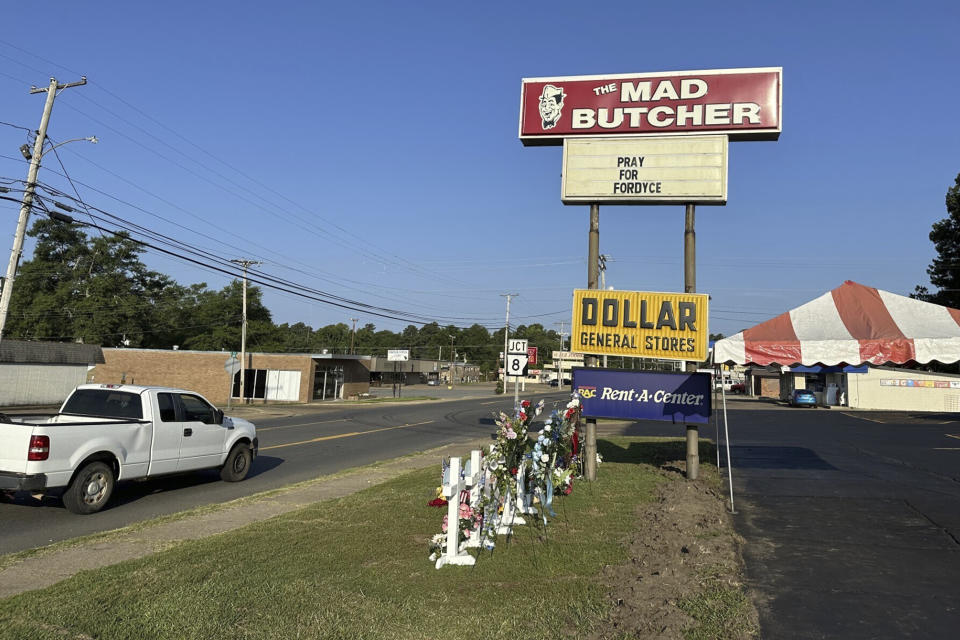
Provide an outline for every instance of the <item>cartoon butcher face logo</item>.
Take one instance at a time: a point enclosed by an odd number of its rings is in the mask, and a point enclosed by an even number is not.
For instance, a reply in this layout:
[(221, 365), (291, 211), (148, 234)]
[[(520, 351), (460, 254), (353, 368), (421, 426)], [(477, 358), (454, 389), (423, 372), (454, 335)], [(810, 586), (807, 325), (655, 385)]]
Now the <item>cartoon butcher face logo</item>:
[(563, 105), (563, 101), (566, 96), (563, 92), (563, 88), (548, 84), (544, 87), (541, 95), (539, 99), (539, 110), (542, 120), (542, 128), (545, 130), (554, 128), (558, 123)]

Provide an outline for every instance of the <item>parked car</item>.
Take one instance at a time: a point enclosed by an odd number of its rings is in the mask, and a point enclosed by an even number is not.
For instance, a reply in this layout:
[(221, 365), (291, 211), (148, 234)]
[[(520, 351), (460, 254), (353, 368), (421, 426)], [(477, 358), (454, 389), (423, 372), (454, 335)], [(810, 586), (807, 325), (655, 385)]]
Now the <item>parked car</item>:
[(88, 514), (101, 510), (109, 501), (117, 481), (212, 468), (219, 469), (222, 480), (233, 482), (245, 479), (259, 449), (255, 426), (246, 420), (228, 417), (197, 393), (181, 389), (111, 384), (85, 384), (76, 388), (66, 400), (58, 413), (45, 419), (38, 416), (10, 417), (0, 414), (0, 490), (44, 492), (65, 487), (62, 498), (65, 507), (73, 513)]
[(427, 385), (430, 386), (440, 386), (440, 381), (436, 379), (431, 379), (427, 381)]
[(741, 394), (746, 393), (745, 388), (745, 383), (733, 383), (730, 388), (730, 392), (734, 394)]
[(557, 387), (559, 386), (559, 382), (557, 379), (553, 379), (549, 381), (549, 386), (553, 387)]
[(817, 407), (817, 400), (815, 395), (813, 392), (806, 389), (795, 389), (791, 396), (790, 405), (796, 407), (808, 406), (813, 407)]

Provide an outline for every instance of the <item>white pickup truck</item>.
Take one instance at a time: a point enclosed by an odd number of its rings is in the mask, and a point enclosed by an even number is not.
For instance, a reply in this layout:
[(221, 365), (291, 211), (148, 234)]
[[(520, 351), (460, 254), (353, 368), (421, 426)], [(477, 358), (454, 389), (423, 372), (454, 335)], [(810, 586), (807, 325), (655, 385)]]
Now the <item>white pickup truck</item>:
[(181, 389), (127, 385), (88, 384), (77, 387), (66, 400), (58, 413), (41, 421), (22, 416), (11, 419), (0, 413), (0, 490), (42, 492), (66, 486), (62, 499), (67, 509), (78, 514), (95, 513), (107, 504), (118, 480), (135, 479), (202, 469), (218, 468), (224, 481), (239, 481), (245, 478), (259, 448), (255, 425), (245, 420), (228, 417), (197, 393)]

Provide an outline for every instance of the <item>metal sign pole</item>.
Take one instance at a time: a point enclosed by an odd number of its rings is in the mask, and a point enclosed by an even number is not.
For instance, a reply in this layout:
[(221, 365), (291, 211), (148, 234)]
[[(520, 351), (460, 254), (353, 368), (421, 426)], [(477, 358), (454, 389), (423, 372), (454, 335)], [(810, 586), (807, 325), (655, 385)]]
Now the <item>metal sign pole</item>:
[(725, 439), (728, 473), (728, 479), (730, 498), (730, 506), (732, 515), (737, 513), (734, 506), (734, 495), (732, 483), (732, 464), (730, 452), (729, 434), (727, 416), (726, 401), (725, 394), (721, 381), (721, 392), (723, 408)]
[[(696, 293), (695, 220), (695, 204), (687, 204), (685, 216), (684, 249), (684, 293)], [(694, 480), (698, 478), (699, 472), (699, 436), (697, 424), (687, 424), (686, 425), (686, 443), (687, 479)], [(696, 372), (697, 363), (687, 362), (687, 372)]]
[[(590, 204), (590, 214), (588, 244), (588, 289), (598, 289), (599, 253), (599, 204)], [(595, 481), (597, 469), (596, 424), (596, 419), (587, 418), (586, 422), (584, 454), (584, 471), (587, 481)], [(598, 356), (586, 356), (585, 361), (585, 367), (598, 367)]]

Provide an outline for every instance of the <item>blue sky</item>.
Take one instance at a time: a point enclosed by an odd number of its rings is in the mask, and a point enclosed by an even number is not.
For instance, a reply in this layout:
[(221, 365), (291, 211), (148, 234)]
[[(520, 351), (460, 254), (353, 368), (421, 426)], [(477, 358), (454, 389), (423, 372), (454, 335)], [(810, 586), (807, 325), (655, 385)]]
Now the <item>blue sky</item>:
[[(922, 282), (934, 252), (928, 236), (932, 224), (945, 216), (944, 195), (960, 171), (956, 34), (960, 13), (957, 2), (653, 3), (355, 3), (249, 2), (83, 3), (53, 0), (5, 5), (0, 48), (0, 121), (34, 129), (39, 121), (44, 95), (29, 95), (29, 86), (89, 77), (89, 84), (59, 94), (48, 134), (57, 141), (96, 134), (100, 144), (71, 143), (57, 150), (82, 199), (104, 210), (224, 257), (262, 259), (261, 269), (277, 277), (373, 305), (414, 312), (447, 324), (499, 326), (505, 313), (501, 293), (516, 292), (510, 324), (569, 322), (571, 290), (586, 285), (588, 208), (560, 203), (561, 149), (523, 147), (517, 138), (520, 82), (525, 77), (783, 66), (783, 132), (778, 142), (738, 142), (730, 145), (728, 205), (697, 209), (697, 290), (712, 295), (710, 331), (731, 334), (807, 301), (849, 279), (905, 295)], [(623, 290), (682, 291), (683, 207), (601, 207), (600, 249), (609, 256), (607, 283)], [(303, 321), (315, 327), (356, 318), (396, 331), (407, 324), (268, 291), (264, 297), (277, 322)], [(27, 167), (16, 149), (25, 141), (25, 131), (0, 124), (0, 178), (24, 179)], [(229, 278), (149, 252), (146, 262), (185, 284), (203, 282), (220, 289)], [(16, 225), (16, 204), (0, 203), (0, 250), (5, 251)], [(45, 156), (40, 181), (73, 193), (55, 157)]]

